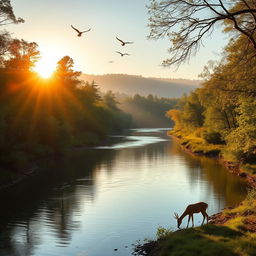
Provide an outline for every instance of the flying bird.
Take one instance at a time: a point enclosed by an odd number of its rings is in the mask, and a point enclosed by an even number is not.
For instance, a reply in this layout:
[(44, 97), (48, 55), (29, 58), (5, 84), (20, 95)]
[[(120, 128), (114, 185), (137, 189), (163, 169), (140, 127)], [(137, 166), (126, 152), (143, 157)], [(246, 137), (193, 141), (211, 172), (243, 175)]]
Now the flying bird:
[(121, 55), (121, 57), (126, 56), (124, 55), (130, 56), (130, 54), (126, 53), (122, 53), (118, 51), (115, 52)]
[(114, 61), (108, 61), (108, 63), (114, 63)]
[(132, 44), (133, 42), (124, 41), (116, 37), (117, 40), (120, 41), (122, 46), (125, 46), (125, 44)]
[(72, 28), (78, 33), (77, 36), (80, 37), (81, 37), (83, 33), (88, 32), (92, 29), (91, 28), (85, 31), (80, 31), (71, 25)]

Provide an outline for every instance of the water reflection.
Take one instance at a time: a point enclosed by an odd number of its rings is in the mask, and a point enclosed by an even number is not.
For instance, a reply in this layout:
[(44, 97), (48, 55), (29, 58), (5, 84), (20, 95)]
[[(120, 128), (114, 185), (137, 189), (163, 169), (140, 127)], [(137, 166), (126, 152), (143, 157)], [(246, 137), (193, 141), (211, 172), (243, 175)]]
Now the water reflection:
[(186, 170), (189, 177), (189, 182), (192, 187), (197, 185), (196, 181), (200, 182), (204, 179), (207, 184), (208, 188), (208, 192), (206, 195), (206, 200), (210, 193), (215, 194), (217, 200), (219, 200), (220, 210), (226, 206), (234, 205), (238, 202), (242, 201), (247, 190), (247, 186), (242, 180), (237, 178), (234, 174), (229, 173), (225, 167), (220, 164), (218, 164), (216, 159), (199, 156), (194, 155), (184, 151), (178, 144), (178, 143), (175, 139), (170, 146), (170, 154), (178, 156), (185, 161), (187, 167)]
[[(42, 172), (27, 184), (22, 184), (8, 192), (8, 196), (2, 192), (0, 196), (2, 207), (0, 214), (0, 255), (10, 256), (49, 255), (73, 255), (112, 256), (114, 248), (118, 248), (118, 255), (131, 255), (131, 244), (137, 239), (154, 236), (156, 229), (159, 225), (170, 227), (176, 226), (175, 220), (171, 218), (171, 214), (175, 211), (180, 213), (187, 204), (199, 201), (205, 201), (209, 203), (209, 214), (215, 213), (227, 205), (232, 205), (240, 201), (245, 194), (246, 185), (242, 180), (230, 174), (214, 160), (190, 155), (181, 150), (178, 144), (168, 138), (163, 130), (153, 129), (138, 129), (123, 137), (114, 139), (121, 141), (98, 149), (77, 149), (63, 159), (53, 159), (42, 165)], [(195, 223), (202, 220), (197, 216)]]

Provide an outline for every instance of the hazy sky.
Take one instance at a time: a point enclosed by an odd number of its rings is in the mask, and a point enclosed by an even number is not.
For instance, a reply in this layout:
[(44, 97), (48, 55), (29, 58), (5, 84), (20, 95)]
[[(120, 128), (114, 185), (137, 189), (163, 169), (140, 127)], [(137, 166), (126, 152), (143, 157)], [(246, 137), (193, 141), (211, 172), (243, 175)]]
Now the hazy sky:
[[(169, 44), (167, 40), (148, 40), (147, 37), (149, 30), (147, 26), (148, 22), (148, 17), (146, 5), (149, 4), (149, 0), (40, 0), (11, 0), (16, 15), (25, 19), (25, 23), (17, 25), (11, 25), (6, 28), (12, 32), (14, 37), (20, 38), (38, 43), (42, 56), (49, 65), (53, 65), (63, 56), (68, 55), (74, 59), (75, 63), (75, 69), (87, 73), (94, 74), (123, 73), (135, 75), (141, 75), (149, 77), (184, 78), (197, 79), (198, 74), (202, 71), (204, 65), (211, 59), (217, 59), (219, 54), (226, 43), (225, 38), (228, 36), (221, 34), (221, 28), (209, 38), (205, 42), (205, 47), (201, 49), (200, 53), (190, 61), (190, 63), (182, 66), (177, 70), (164, 68), (160, 66), (162, 60), (168, 57), (167, 51)], [(80, 38), (76, 36), (76, 32), (70, 28), (70, 24), (82, 30), (93, 28), (90, 32), (85, 34)], [(117, 36), (126, 41), (134, 41), (134, 44), (129, 45), (122, 47), (115, 38)], [(128, 52), (131, 56), (121, 57), (114, 51)], [(114, 60), (114, 63), (107, 63)]]

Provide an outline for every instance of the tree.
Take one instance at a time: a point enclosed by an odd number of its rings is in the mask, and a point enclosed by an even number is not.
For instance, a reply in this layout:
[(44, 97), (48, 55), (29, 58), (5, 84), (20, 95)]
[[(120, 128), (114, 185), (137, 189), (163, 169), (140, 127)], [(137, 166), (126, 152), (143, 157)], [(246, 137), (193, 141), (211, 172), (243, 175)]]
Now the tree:
[(255, 97), (251, 96), (252, 97), (240, 97), (239, 102), (239, 106), (237, 110), (239, 114), (238, 119), (238, 127), (232, 130), (226, 137), (229, 146), (229, 150), (237, 155), (244, 161), (249, 162), (251, 161), (256, 162), (256, 134), (255, 130), (256, 122), (256, 104)]
[(201, 104), (198, 95), (198, 90), (194, 91), (196, 92), (191, 92), (189, 96), (185, 97), (186, 101), (182, 109), (183, 110), (182, 115), (182, 120), (186, 127), (189, 128), (193, 128), (202, 127), (202, 126), (204, 122), (204, 118), (203, 113), (205, 109), (204, 108)]
[[(11, 5), (10, 0), (0, 0), (0, 26), (2, 26), (10, 24), (15, 23), (15, 24), (24, 22), (25, 21), (21, 18), (17, 18), (14, 13)], [(4, 56), (7, 52), (8, 51), (8, 47), (11, 41), (11, 37), (8, 31), (0, 31), (0, 67), (2, 68), (4, 64), (3, 65), (4, 60)]]
[(68, 87), (71, 89), (75, 89), (80, 83), (81, 85), (81, 80), (79, 80), (79, 75), (80, 77), (81, 73), (82, 72), (74, 71), (73, 66), (74, 66), (74, 62), (72, 58), (68, 56), (64, 56), (61, 60), (58, 61), (56, 70), (55, 75), (55, 77), (59, 79), (63, 86)]
[(103, 100), (106, 105), (107, 106), (112, 109), (118, 110), (117, 109), (119, 108), (117, 107), (118, 101), (117, 102), (116, 97), (114, 93), (110, 90), (108, 91), (107, 91), (103, 98)]
[(6, 25), (10, 24), (15, 23), (15, 24), (24, 22), (24, 19), (20, 18), (21, 17), (17, 18), (15, 15), (13, 11), (13, 9), (11, 5), (10, 0), (0, 0), (0, 26)]
[(217, 23), (226, 23), (228, 30), (236, 31), (247, 38), (248, 44), (253, 45), (254, 50), (256, 51), (256, 39), (255, 35), (256, 27), (256, 2), (253, 0), (229, 0), (225, 1), (219, 0), (164, 0), (166, 1), (151, 0), (151, 5), (148, 7), (150, 16), (149, 21), (150, 33), (149, 38), (156, 39), (162, 38), (166, 36), (170, 39), (172, 46), (169, 50), (171, 57), (163, 61), (163, 66), (179, 65), (187, 60), (199, 50), (204, 38), (211, 33)]
[(9, 69), (28, 71), (34, 66), (39, 57), (40, 53), (37, 49), (38, 45), (34, 42), (28, 42), (22, 39), (21, 40), (17, 39), (12, 39), (14, 40), (10, 40), (7, 50), (5, 54), (7, 58), (7, 59), (4, 63), (6, 68)]
[(5, 59), (5, 55), (6, 55), (8, 51), (9, 45), (12, 39), (11, 38), (11, 37), (9, 33), (5, 31), (0, 31), (0, 68), (3, 68), (4, 66)]

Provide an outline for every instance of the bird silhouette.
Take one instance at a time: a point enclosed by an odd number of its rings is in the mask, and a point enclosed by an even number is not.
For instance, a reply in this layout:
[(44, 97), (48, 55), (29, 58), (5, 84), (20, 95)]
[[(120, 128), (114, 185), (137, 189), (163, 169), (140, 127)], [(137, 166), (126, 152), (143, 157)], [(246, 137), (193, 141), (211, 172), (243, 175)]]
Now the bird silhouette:
[(71, 25), (72, 28), (78, 33), (77, 36), (80, 37), (81, 37), (83, 33), (88, 32), (92, 29), (91, 28), (85, 31), (80, 31)]
[(130, 56), (130, 54), (126, 53), (122, 53), (118, 51), (115, 52), (121, 55), (121, 57), (126, 56), (124, 55)]
[(108, 61), (108, 63), (114, 63), (114, 61)]
[(122, 46), (125, 46), (127, 44), (132, 44), (133, 42), (124, 41), (120, 39), (117, 37), (115, 38), (119, 41), (120, 41)]

